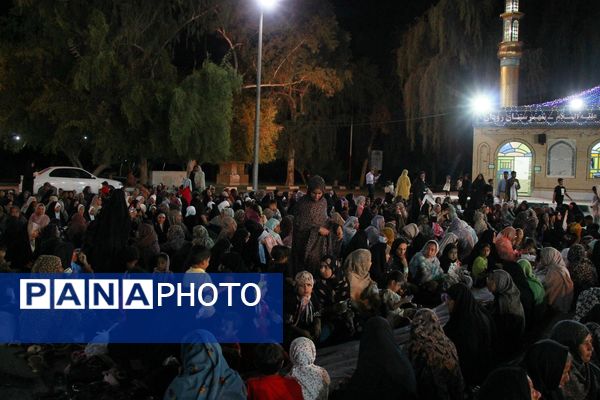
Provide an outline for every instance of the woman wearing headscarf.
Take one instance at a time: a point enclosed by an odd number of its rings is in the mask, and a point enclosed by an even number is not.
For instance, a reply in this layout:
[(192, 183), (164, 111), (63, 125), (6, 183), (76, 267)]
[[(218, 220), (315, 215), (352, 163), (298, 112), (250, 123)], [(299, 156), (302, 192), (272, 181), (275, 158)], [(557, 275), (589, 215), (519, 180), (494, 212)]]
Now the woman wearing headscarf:
[(68, 239), (73, 243), (76, 248), (80, 248), (82, 245), (84, 235), (87, 229), (88, 224), (84, 216), (85, 210), (85, 206), (81, 204), (77, 207), (77, 211), (72, 216), (70, 220), (69, 225), (67, 232)]
[(390, 265), (391, 270), (397, 270), (401, 272), (406, 276), (408, 276), (408, 265), (407, 254), (408, 244), (407, 240), (402, 237), (399, 237), (393, 241), (390, 251), (391, 259)]
[(403, 200), (407, 201), (410, 195), (411, 184), (410, 179), (408, 175), (408, 170), (404, 169), (399, 177), (397, 181), (395, 193), (396, 197), (400, 197)]
[(496, 329), (498, 339), (495, 343), (497, 355), (500, 360), (508, 359), (521, 349), (522, 336), (525, 326), (525, 313), (520, 298), (520, 293), (509, 274), (503, 270), (495, 270), (487, 276), (487, 285), (488, 289), (494, 296), (494, 301), (492, 315)]
[(327, 400), (329, 392), (330, 377), (325, 369), (314, 364), (316, 357), (316, 349), (314, 343), (309, 339), (304, 337), (300, 337), (293, 340), (290, 346), (290, 359), (293, 365), (289, 375), (297, 380), (301, 387), (304, 400)]
[(46, 206), (42, 203), (38, 203), (36, 206), (35, 211), (29, 218), (28, 226), (34, 223), (38, 225), (40, 230), (47, 226), (50, 222), (50, 218), (46, 214)]
[(221, 347), (212, 334), (203, 330), (197, 330), (184, 338), (181, 348), (181, 373), (173, 379), (164, 396), (164, 400), (191, 400), (246, 399), (246, 388), (241, 378), (237, 372), (230, 368), (222, 353)]
[(146, 270), (150, 270), (151, 264), (160, 251), (160, 247), (158, 242), (158, 238), (152, 225), (145, 223), (139, 225), (137, 232), (137, 237), (135, 243), (140, 255), (139, 266)]
[[(369, 247), (368, 239), (365, 230), (360, 228), (360, 223), (357, 217), (351, 217), (345, 223), (346, 231), (345, 229), (343, 241), (351, 234), (350, 238), (347, 245), (342, 246), (341, 256), (342, 260), (345, 260), (349, 254), (356, 250), (361, 249), (368, 249)], [(355, 221), (355, 225), (354, 223), (349, 230), (348, 228), (349, 221)], [(352, 229), (354, 231), (352, 234)], [(356, 218), (356, 220), (352, 219)]]
[(543, 286), (541, 282), (537, 278), (534, 273), (530, 262), (526, 259), (521, 259), (517, 262), (524, 272), (528, 285), (532, 293), (534, 298), (534, 302), (536, 306), (541, 305), (544, 301), (545, 295), (545, 291)]
[(361, 304), (361, 295), (368, 287), (374, 283), (370, 276), (369, 272), (371, 267), (371, 253), (365, 249), (358, 249), (349, 254), (344, 263), (344, 270), (346, 274), (346, 278), (350, 287), (350, 298), (356, 305)]
[(566, 398), (570, 399), (587, 400), (598, 399), (600, 395), (600, 369), (595, 365), (591, 363), (593, 348), (593, 338), (588, 328), (584, 325), (576, 321), (569, 320), (565, 320), (557, 323), (551, 331), (550, 338), (563, 345), (568, 347), (572, 358), (572, 368), (570, 372), (570, 380), (563, 386), (563, 392)]
[(214, 242), (212, 238), (210, 238), (208, 231), (203, 225), (196, 225), (193, 229), (193, 235), (192, 246), (203, 246), (210, 250), (214, 246)]
[(440, 262), (436, 255), (438, 252), (438, 243), (434, 240), (430, 240), (425, 245), (420, 252), (416, 254), (411, 260), (409, 266), (409, 271), (411, 275), (411, 282), (417, 285), (421, 286), (429, 282), (439, 280), (443, 277), (443, 271), (440, 266)]
[(167, 234), (170, 224), (165, 214), (161, 212), (157, 215), (156, 220), (154, 223), (154, 228), (157, 234), (158, 240), (160, 245), (167, 242)]
[(594, 319), (590, 319), (590, 315), (595, 313), (596, 310), (600, 309), (600, 287), (596, 287), (585, 290), (581, 293), (577, 299), (576, 308), (574, 319), (583, 323), (591, 321), (595, 322), (600, 323), (600, 321), (595, 321)]
[(383, 317), (373, 317), (367, 321), (363, 334), (360, 340), (359, 353), (356, 369), (348, 385), (344, 398), (349, 400), (380, 399), (400, 399), (404, 400), (417, 399), (417, 388), (415, 376), (412, 366), (395, 341), (391, 326)]
[(565, 400), (562, 389), (569, 379), (569, 374), (572, 364), (572, 360), (569, 354), (569, 348), (553, 340), (546, 339), (537, 342), (528, 349), (523, 360), (524, 366), (536, 389), (540, 391), (543, 400)]
[(189, 206), (186, 208), (186, 212), (184, 218), (184, 223), (189, 232), (192, 232), (194, 227), (200, 224), (202, 222), (201, 221), (194, 206)]
[(551, 247), (546, 247), (541, 250), (540, 256), (540, 260), (536, 275), (544, 286), (549, 307), (550, 306), (561, 312), (566, 313), (570, 310), (573, 300), (573, 294), (574, 286), (569, 273), (566, 267), (563, 259), (559, 251)]
[(325, 181), (319, 176), (312, 176), (308, 182), (308, 195), (301, 198), (297, 203), (293, 229), (294, 233), (294, 237), (292, 245), (291, 264), (295, 271), (307, 270), (316, 273), (319, 267), (320, 260), (325, 254), (319, 239), (327, 236), (331, 233), (325, 226), (328, 220), (327, 213), (327, 201), (323, 196), (325, 189)]
[(589, 259), (587, 257), (586, 251), (583, 245), (579, 244), (575, 244), (570, 247), (567, 254), (568, 268), (574, 287), (574, 299), (577, 299), (581, 292), (587, 289), (598, 285), (598, 278), (596, 269)]
[(466, 384), (472, 387), (480, 384), (490, 371), (493, 353), (492, 346), (494, 342), (495, 330), (492, 318), (477, 302), (468, 287), (460, 283), (452, 285), (447, 291), (446, 301), (450, 316), (448, 321), (444, 328), (445, 335), (452, 340), (456, 348), (461, 369)]
[(478, 240), (475, 230), (464, 221), (459, 218), (453, 205), (448, 205), (448, 220), (451, 222), (446, 232), (455, 234), (458, 238), (459, 258), (464, 259), (471, 253)]
[(88, 231), (86, 235), (86, 243), (83, 250), (88, 256), (89, 263), (93, 266), (95, 272), (103, 273), (110, 272), (120, 272), (120, 257), (128, 243), (132, 223), (125, 200), (125, 194), (123, 189), (116, 189), (110, 192), (110, 197), (105, 200), (102, 210), (94, 222), (88, 226)]
[(358, 218), (351, 215), (345, 222), (343, 226), (343, 245), (344, 247), (348, 246), (350, 242), (356, 233), (359, 227)]
[(463, 400), (464, 383), (455, 346), (452, 342), (444, 333), (437, 316), (432, 310), (425, 308), (419, 310), (412, 320), (410, 338), (407, 348), (410, 361), (415, 371), (419, 396), (419, 399), (442, 400)]
[(482, 400), (539, 400), (541, 396), (540, 392), (533, 386), (533, 383), (523, 368), (517, 367), (505, 367), (494, 370), (486, 379), (479, 391), (478, 398)]
[(515, 228), (511, 227), (506, 227), (497, 235), (494, 243), (497, 253), (502, 261), (506, 261), (515, 262), (518, 258), (518, 252), (513, 249), (513, 242), (516, 236), (516, 232)]

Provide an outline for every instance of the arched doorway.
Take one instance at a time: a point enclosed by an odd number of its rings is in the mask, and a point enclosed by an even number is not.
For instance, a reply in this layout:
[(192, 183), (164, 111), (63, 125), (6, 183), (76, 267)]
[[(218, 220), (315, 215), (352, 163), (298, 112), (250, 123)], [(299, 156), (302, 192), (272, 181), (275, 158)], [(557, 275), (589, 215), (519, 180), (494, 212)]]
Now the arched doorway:
[(590, 154), (590, 172), (589, 177), (592, 179), (596, 179), (600, 178), (600, 141), (592, 147)]
[(498, 151), (497, 158), (497, 171), (496, 182), (501, 179), (504, 171), (516, 171), (519, 182), (521, 187), (518, 193), (521, 195), (530, 195), (532, 190), (532, 177), (533, 155), (531, 149), (524, 143), (516, 141), (511, 141), (502, 145)]

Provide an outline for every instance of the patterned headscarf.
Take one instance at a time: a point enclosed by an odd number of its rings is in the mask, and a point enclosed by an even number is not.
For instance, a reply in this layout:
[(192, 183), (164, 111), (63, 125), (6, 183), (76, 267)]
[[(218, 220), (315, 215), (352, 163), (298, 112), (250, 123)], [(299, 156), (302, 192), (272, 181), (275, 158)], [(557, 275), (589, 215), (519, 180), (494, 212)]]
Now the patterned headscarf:
[(308, 193), (310, 193), (317, 189), (322, 190), (320, 191), (324, 193), (325, 189), (325, 182), (321, 176), (315, 175), (308, 180), (307, 185), (308, 189)]
[(570, 264), (576, 264), (587, 258), (587, 256), (585, 248), (580, 244), (573, 244), (568, 251), (567, 260), (568, 260)]
[(210, 249), (214, 246), (214, 242), (212, 238), (210, 238), (209, 234), (206, 228), (202, 225), (196, 225), (193, 229), (193, 239), (192, 244), (195, 246), (200, 245)]
[(356, 226), (358, 223), (358, 218), (353, 216), (350, 216), (346, 221), (343, 226), (343, 241), (344, 245), (348, 245), (356, 233), (357, 231)]
[(454, 370), (458, 364), (458, 358), (455, 346), (449, 338), (444, 333), (437, 316), (432, 310), (425, 308), (418, 311), (412, 321), (408, 351), (410, 359), (413, 364), (419, 358), (425, 359), (429, 367), (436, 367), (441, 369)]
[(574, 318), (576, 321), (580, 321), (584, 319), (588, 314), (595, 306), (600, 304), (600, 287), (592, 287), (582, 292), (577, 299), (576, 310)]
[(47, 274), (52, 273), (62, 273), (63, 271), (61, 260), (59, 257), (52, 255), (41, 255), (34, 264), (32, 268), (32, 273), (43, 273)]
[(307, 271), (301, 271), (296, 274), (294, 281), (295, 279), (295, 284), (296, 286), (300, 286), (308, 283), (309, 284), (313, 284), (314, 286), (314, 279), (311, 273)]
[(301, 385), (304, 400), (316, 400), (327, 399), (330, 380), (329, 376), (326, 370), (314, 364), (316, 356), (316, 351), (314, 343), (310, 339), (303, 337), (298, 337), (290, 344), (290, 356), (293, 366), (290, 372), (290, 376), (294, 377)]
[(210, 332), (202, 330), (197, 330), (184, 338), (182, 345), (182, 366), (180, 374), (173, 379), (165, 394), (164, 399), (205, 400), (227, 399), (238, 400), (246, 399), (246, 391), (243, 381), (237, 372), (229, 367), (223, 355), (220, 345)]

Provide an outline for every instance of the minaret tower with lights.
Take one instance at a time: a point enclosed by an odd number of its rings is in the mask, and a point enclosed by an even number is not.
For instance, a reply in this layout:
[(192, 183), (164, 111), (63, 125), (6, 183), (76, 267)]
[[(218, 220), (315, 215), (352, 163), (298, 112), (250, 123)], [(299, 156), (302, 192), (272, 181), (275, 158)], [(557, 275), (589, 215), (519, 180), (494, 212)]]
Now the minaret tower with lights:
[(505, 10), (500, 16), (503, 21), (503, 41), (499, 44), (498, 55), (500, 62), (500, 107), (512, 107), (518, 105), (519, 68), (523, 44), (519, 39), (519, 23), (524, 14), (519, 11), (519, 0), (505, 0)]

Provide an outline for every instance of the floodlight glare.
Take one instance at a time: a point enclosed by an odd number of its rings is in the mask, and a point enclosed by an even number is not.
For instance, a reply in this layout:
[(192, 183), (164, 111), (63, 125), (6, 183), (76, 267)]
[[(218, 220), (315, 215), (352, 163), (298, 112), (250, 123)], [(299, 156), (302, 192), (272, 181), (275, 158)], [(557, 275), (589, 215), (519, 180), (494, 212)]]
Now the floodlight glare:
[(276, 0), (258, 0), (258, 2), (261, 8), (267, 10), (273, 9), (276, 5), (278, 1)]
[(473, 113), (480, 115), (488, 113), (492, 111), (493, 107), (492, 101), (488, 96), (482, 95), (478, 95), (471, 100), (471, 108)]
[(21, 139), (22, 138), (18, 135), (14, 136), (14, 138), (16, 141), (20, 141)]
[(582, 111), (585, 106), (585, 102), (580, 98), (574, 98), (569, 102), (569, 106), (570, 110), (575, 111)]

